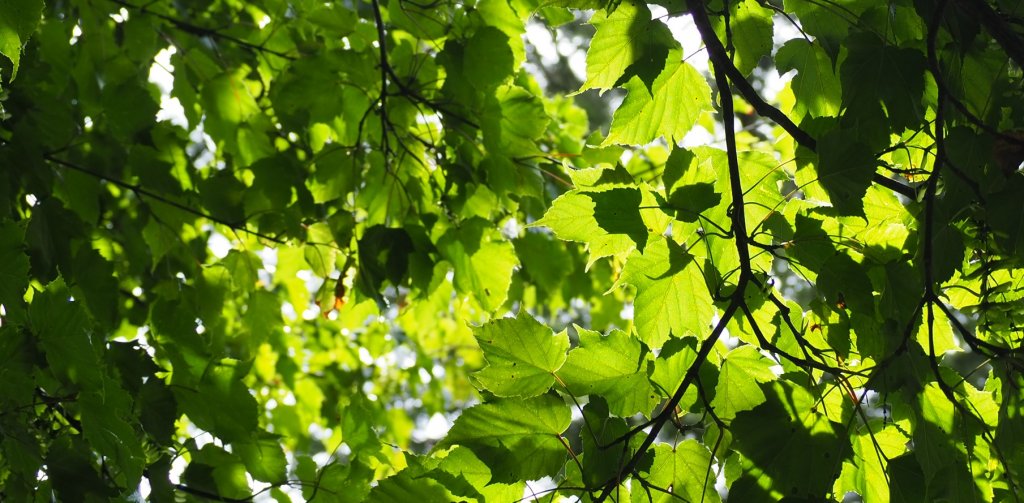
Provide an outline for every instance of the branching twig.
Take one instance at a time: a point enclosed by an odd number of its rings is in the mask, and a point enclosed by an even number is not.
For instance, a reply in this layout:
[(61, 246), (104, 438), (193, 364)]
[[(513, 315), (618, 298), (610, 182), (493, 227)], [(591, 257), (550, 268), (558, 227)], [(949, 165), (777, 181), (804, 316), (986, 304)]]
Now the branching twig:
[(294, 60), (298, 58), (282, 52), (267, 48), (262, 45), (252, 43), (224, 33), (214, 29), (199, 26), (168, 15), (151, 10), (145, 5), (136, 5), (123, 0), (108, 0), (113, 3), (132, 10), (164, 20), (180, 31), (202, 37), (207, 37), (225, 40), (254, 51), (266, 53), (289, 60)]

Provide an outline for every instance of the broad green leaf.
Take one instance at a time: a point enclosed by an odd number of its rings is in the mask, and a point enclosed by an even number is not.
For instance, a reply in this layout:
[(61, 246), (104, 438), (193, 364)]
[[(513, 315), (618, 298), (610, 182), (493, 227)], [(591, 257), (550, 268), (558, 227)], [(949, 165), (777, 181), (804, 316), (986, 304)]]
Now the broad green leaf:
[(193, 454), (193, 458), (186, 468), (182, 476), (183, 481), (190, 487), (224, 498), (250, 498), (251, 494), (246, 476), (246, 470), (238, 456), (212, 444), (208, 444)]
[(583, 455), (582, 462), (583, 469), (581, 476), (586, 485), (595, 485), (604, 483), (616, 474), (627, 457), (621, 448), (617, 448), (613, 443), (629, 430), (626, 421), (621, 418), (609, 416), (608, 406), (601, 396), (593, 396), (583, 410), (586, 432), (582, 436)]
[(701, 339), (708, 334), (715, 309), (708, 295), (704, 277), (695, 259), (673, 241), (661, 237), (652, 239), (643, 253), (633, 252), (626, 263), (619, 281), (636, 287), (637, 293), (634, 302), (634, 317), (636, 330), (640, 339), (652, 349), (659, 348), (672, 337), (696, 336)]
[(957, 337), (954, 336), (953, 326), (942, 310), (935, 308), (933, 312), (934, 320), (931, 328), (929, 330), (927, 309), (923, 309), (920, 315), (921, 323), (916, 326), (915, 339), (927, 354), (933, 351), (940, 358), (948, 351), (963, 351), (956, 343)]
[(81, 422), (84, 435), (94, 449), (106, 457), (119, 484), (128, 487), (135, 487), (139, 482), (147, 463), (143, 445), (131, 423), (137, 420), (132, 410), (132, 399), (130, 395), (110, 381), (104, 381), (103, 389), (84, 393), (81, 397)]
[[(837, 14), (833, 6), (797, 0), (785, 0), (784, 5), (786, 11), (796, 14), (805, 32), (816, 38), (816, 42), (819, 42), (835, 62), (850, 30), (851, 26), (850, 18)], [(870, 0), (850, 0), (843, 3), (844, 12), (854, 16), (858, 15), (868, 8), (877, 4)]]
[(877, 162), (874, 155), (866, 145), (851, 138), (850, 132), (843, 130), (833, 130), (820, 137), (817, 143), (818, 153), (818, 161), (817, 166), (818, 180), (827, 192), (834, 207), (843, 215), (863, 215), (863, 199), (874, 175)]
[(742, 0), (726, 4), (730, 11), (728, 18), (728, 39), (726, 33), (725, 16), (715, 16), (713, 20), (715, 30), (720, 39), (729, 40), (732, 50), (731, 59), (742, 74), (747, 75), (759, 64), (761, 58), (770, 54), (773, 46), (772, 42), (773, 28), (773, 11), (754, 0)]
[[(654, 446), (654, 456), (647, 480), (652, 485), (669, 489), (669, 493), (653, 492), (655, 502), (686, 501), (703, 501), (712, 503), (721, 501), (721, 497), (715, 488), (716, 474), (712, 455), (707, 446), (694, 439), (687, 439), (673, 446), (666, 444), (658, 444)], [(633, 501), (638, 501), (637, 495), (643, 495), (643, 491), (634, 493)], [(645, 497), (638, 500), (648, 501)]]
[(697, 354), (693, 343), (696, 338), (687, 338), (685, 339), (673, 339), (667, 342), (661, 349), (654, 363), (654, 368), (650, 376), (650, 381), (659, 392), (665, 397), (671, 396), (683, 381), (686, 374), (695, 361)]
[(842, 492), (855, 491), (862, 497), (865, 503), (888, 502), (892, 500), (888, 471), (892, 460), (905, 452), (908, 439), (895, 425), (883, 426), (875, 421), (865, 426), (876, 431), (867, 430), (855, 435), (851, 442), (853, 450), (852, 458), (844, 462), (842, 473), (836, 484)]
[[(501, 501), (518, 499), (523, 493), (524, 487), (522, 483), (503, 484), (499, 483), (488, 483), (491, 479), (491, 470), (470, 449), (463, 447), (455, 447), (440, 463), (438, 468), (454, 475), (465, 481), (465, 484), (471, 486), (460, 492), (460, 496), (475, 497), (488, 501), (494, 500)], [(430, 472), (436, 476), (437, 471)], [(449, 482), (449, 487), (454, 485)]]
[(620, 330), (614, 330), (604, 337), (598, 332), (576, 327), (580, 344), (570, 352), (564, 366), (556, 373), (574, 396), (603, 396), (612, 415), (627, 417), (640, 413), (649, 416), (657, 401), (657, 396), (647, 378), (647, 369), (642, 358), (645, 352), (639, 340)]
[(926, 501), (926, 495), (924, 478), (922, 470), (913, 453), (909, 453), (889, 460), (886, 467), (886, 473), (889, 483), (890, 501), (904, 503), (922, 503)]
[(270, 483), (280, 483), (286, 480), (287, 461), (277, 436), (261, 433), (255, 433), (252, 438), (244, 441), (235, 442), (231, 444), (233, 452), (241, 459), (249, 473), (257, 480)]
[(467, 446), (492, 469), (492, 481), (503, 482), (537, 479), (541, 477), (554, 475), (564, 464), (568, 454), (559, 437), (570, 424), (571, 416), (568, 406), (558, 397), (549, 394), (523, 400), (508, 399), (477, 405), (468, 409), (459, 417), (446, 437), (438, 446), (442, 448), (455, 445)]
[(116, 326), (118, 317), (118, 305), (121, 300), (118, 291), (118, 281), (113, 264), (104, 258), (94, 249), (87, 247), (82, 247), (77, 253), (74, 264), (76, 285), (85, 295), (85, 302), (93, 318), (110, 328)]
[(922, 104), (925, 83), (926, 61), (924, 55), (920, 50), (888, 45), (876, 36), (865, 33), (857, 36), (851, 36), (843, 45), (849, 51), (840, 68), (840, 76), (843, 87), (843, 107), (853, 114), (876, 107), (879, 102), (883, 104), (893, 132), (898, 133), (924, 119), (925, 108)]
[(366, 501), (377, 503), (422, 500), (425, 501), (455, 501), (460, 500), (446, 485), (435, 479), (423, 475), (415, 476), (409, 468), (383, 480), (370, 491)]
[(764, 402), (765, 396), (758, 384), (773, 381), (776, 377), (770, 368), (774, 364), (758, 352), (756, 347), (749, 345), (743, 345), (732, 350), (726, 354), (722, 364), (714, 398), (711, 403), (717, 415), (724, 421), (729, 422), (740, 412), (750, 410)]
[(226, 441), (232, 442), (249, 438), (251, 432), (256, 431), (258, 420), (257, 404), (242, 379), (248, 372), (248, 365), (227, 359), (218, 363), (213, 363), (196, 386), (182, 385), (171, 387), (183, 413), (197, 426), (216, 435)]
[(459, 227), (450, 229), (438, 242), (437, 246), (443, 256), (453, 264), (455, 286), (460, 293), (473, 295), (483, 308), (488, 311), (495, 311), (505, 303), (511, 282), (512, 270), (518, 263), (512, 244), (502, 238), (486, 220), (476, 217), (465, 222)]
[(208, 114), (207, 119), (211, 132), (221, 138), (227, 138), (232, 136), (239, 124), (258, 114), (260, 110), (246, 84), (244, 70), (232, 73), (225, 73), (210, 80), (203, 85), (202, 94), (202, 99)]
[(752, 410), (738, 414), (731, 424), (735, 449), (742, 454), (741, 463), (742, 476), (730, 488), (730, 497), (747, 500), (761, 493), (763, 500), (769, 492), (775, 500), (784, 496), (817, 499), (828, 493), (834, 480), (839, 476), (843, 460), (849, 455), (850, 449), (842, 426), (831, 422), (817, 404), (815, 397), (805, 388), (782, 381), (776, 381), (765, 390), (767, 401)]
[(993, 227), (995, 238), (1005, 252), (1009, 254), (1019, 253), (1024, 247), (1024, 200), (1020, 196), (1020, 191), (1024, 186), (1019, 176), (1013, 176), (1003, 189), (991, 194), (987, 207), (989, 216), (989, 221)]
[(509, 44), (509, 37), (499, 29), (487, 26), (480, 29), (468, 40), (465, 52), (464, 71), (466, 76), (475, 87), (483, 91), (487, 91), (495, 88), (508, 78), (513, 73), (513, 54)]
[(524, 271), (538, 288), (543, 290), (550, 295), (554, 295), (557, 289), (571, 272), (574, 265), (571, 256), (560, 241), (549, 233), (528, 231), (521, 238), (514, 240), (514, 246)]
[(671, 144), (680, 141), (692, 127), (703, 111), (711, 111), (710, 91), (704, 78), (689, 64), (683, 61), (681, 50), (669, 51), (664, 68), (649, 89), (639, 77), (633, 77), (626, 84), (627, 96), (614, 114), (609, 134), (602, 144), (644, 145), (662, 137)]
[(519, 68), (526, 59), (526, 51), (522, 36), (526, 31), (524, 24), (527, 18), (523, 16), (524, 12), (517, 12), (507, 0), (481, 0), (476, 7), (482, 18), (488, 25), (498, 29), (507, 36), (507, 42), (515, 59), (512, 64), (513, 71)]
[(316, 495), (330, 494), (336, 501), (347, 503), (354, 503), (371, 499), (369, 482), (373, 476), (373, 470), (358, 460), (353, 460), (348, 463), (332, 462), (318, 468), (315, 462), (309, 456), (298, 456), (295, 473), (302, 482), (303, 497), (308, 500), (320, 499)]
[(588, 265), (602, 257), (627, 253), (636, 247), (642, 248), (647, 243), (648, 233), (640, 214), (641, 193), (638, 189), (628, 188), (617, 188), (602, 192), (589, 192), (569, 191), (555, 200), (542, 219), (530, 225), (548, 227), (562, 240), (582, 242), (587, 244), (590, 257)]
[(486, 389), (500, 397), (532, 397), (546, 392), (554, 382), (556, 373), (566, 360), (566, 353), (569, 348), (569, 340), (565, 331), (557, 335), (526, 313), (520, 313), (518, 317), (497, 319), (474, 329), (474, 334), (489, 365), (474, 375)]
[(833, 68), (832, 62), (821, 46), (802, 39), (792, 39), (780, 48), (776, 54), (775, 61), (780, 74), (794, 70), (798, 71), (792, 82), (791, 86), (796, 99), (796, 113), (813, 117), (837, 116), (840, 110), (842, 88)]
[(13, 68), (11, 75), (5, 80), (12, 82), (17, 75), (23, 47), (36, 29), (41, 19), (44, 6), (43, 0), (7, 0), (0, 3), (0, 54), (4, 55), (11, 61)]
[(495, 91), (484, 112), (481, 127), (484, 137), (484, 143), (489, 149), (516, 157), (538, 153), (536, 140), (544, 134), (550, 120), (541, 101), (528, 90), (518, 86), (502, 86)]
[(602, 92), (615, 86), (628, 67), (641, 58), (645, 48), (641, 41), (651, 22), (651, 14), (644, 3), (622, 2), (609, 14), (599, 10), (589, 21), (597, 29), (587, 52), (587, 79), (580, 89), (581, 92), (590, 89), (598, 89)]
[(87, 314), (80, 300), (73, 299), (62, 278), (58, 277), (42, 291), (35, 294), (29, 311), (33, 331), (38, 337), (51, 371), (56, 378), (69, 384), (73, 383), (83, 387), (95, 389), (101, 387), (102, 376), (100, 370), (96, 344), (92, 339), (93, 331)]

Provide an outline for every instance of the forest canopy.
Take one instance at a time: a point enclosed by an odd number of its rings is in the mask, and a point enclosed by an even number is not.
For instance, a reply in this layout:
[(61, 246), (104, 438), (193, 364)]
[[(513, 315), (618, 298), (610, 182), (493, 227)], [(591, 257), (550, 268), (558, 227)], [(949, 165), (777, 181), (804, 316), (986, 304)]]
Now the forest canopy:
[(1024, 463), (1024, 270), (1024, 5), (1014, 0), (549, 0), (252, 0), (5, 0), (0, 5), (0, 495), (3, 501), (631, 501), (1021, 501)]

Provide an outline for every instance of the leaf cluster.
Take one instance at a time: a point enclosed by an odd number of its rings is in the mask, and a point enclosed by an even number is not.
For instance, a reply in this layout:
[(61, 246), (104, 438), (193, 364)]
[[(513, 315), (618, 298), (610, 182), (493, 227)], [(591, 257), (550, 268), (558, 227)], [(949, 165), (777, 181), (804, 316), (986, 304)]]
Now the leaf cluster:
[[(586, 501), (842, 501), (854, 492), (864, 501), (1017, 501), (1024, 492), (1024, 361), (1022, 357), (1024, 222), (1024, 96), (1018, 84), (1024, 63), (1024, 13), (1011, 2), (981, 0), (683, 1), (510, 0), (225, 1), (12, 0), (0, 3), (0, 356), (0, 495), (3, 501), (247, 501), (257, 498), (345, 501), (505, 501), (570, 498)], [(559, 43), (580, 32), (581, 18), (593, 32), (576, 95), (546, 93), (532, 33), (545, 30)], [(592, 130), (581, 99), (614, 89), (623, 94), (606, 130)], [(676, 39), (680, 25), (700, 36), (699, 48)]]

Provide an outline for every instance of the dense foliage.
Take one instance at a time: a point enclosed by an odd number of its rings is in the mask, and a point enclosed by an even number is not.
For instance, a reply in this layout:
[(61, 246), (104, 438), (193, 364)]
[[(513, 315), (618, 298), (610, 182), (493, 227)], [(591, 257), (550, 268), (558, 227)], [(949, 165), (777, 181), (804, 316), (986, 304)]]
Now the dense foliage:
[[(649, 5), (623, 0), (434, 0), (217, 0), (0, 0), (0, 499), (7, 501), (187, 500), (514, 501), (527, 497), (592, 501), (840, 501), (854, 493), (864, 501), (1019, 501), (1024, 465), (1024, 363), (1021, 352), (1024, 278), (1024, 133), (1024, 6), (1013, 0), (668, 0)], [(526, 29), (579, 34), (581, 18), (592, 30), (579, 97), (544, 91), (534, 56)], [(605, 131), (577, 104), (612, 89), (624, 96)], [(702, 44), (684, 47), (668, 25), (696, 30)]]

